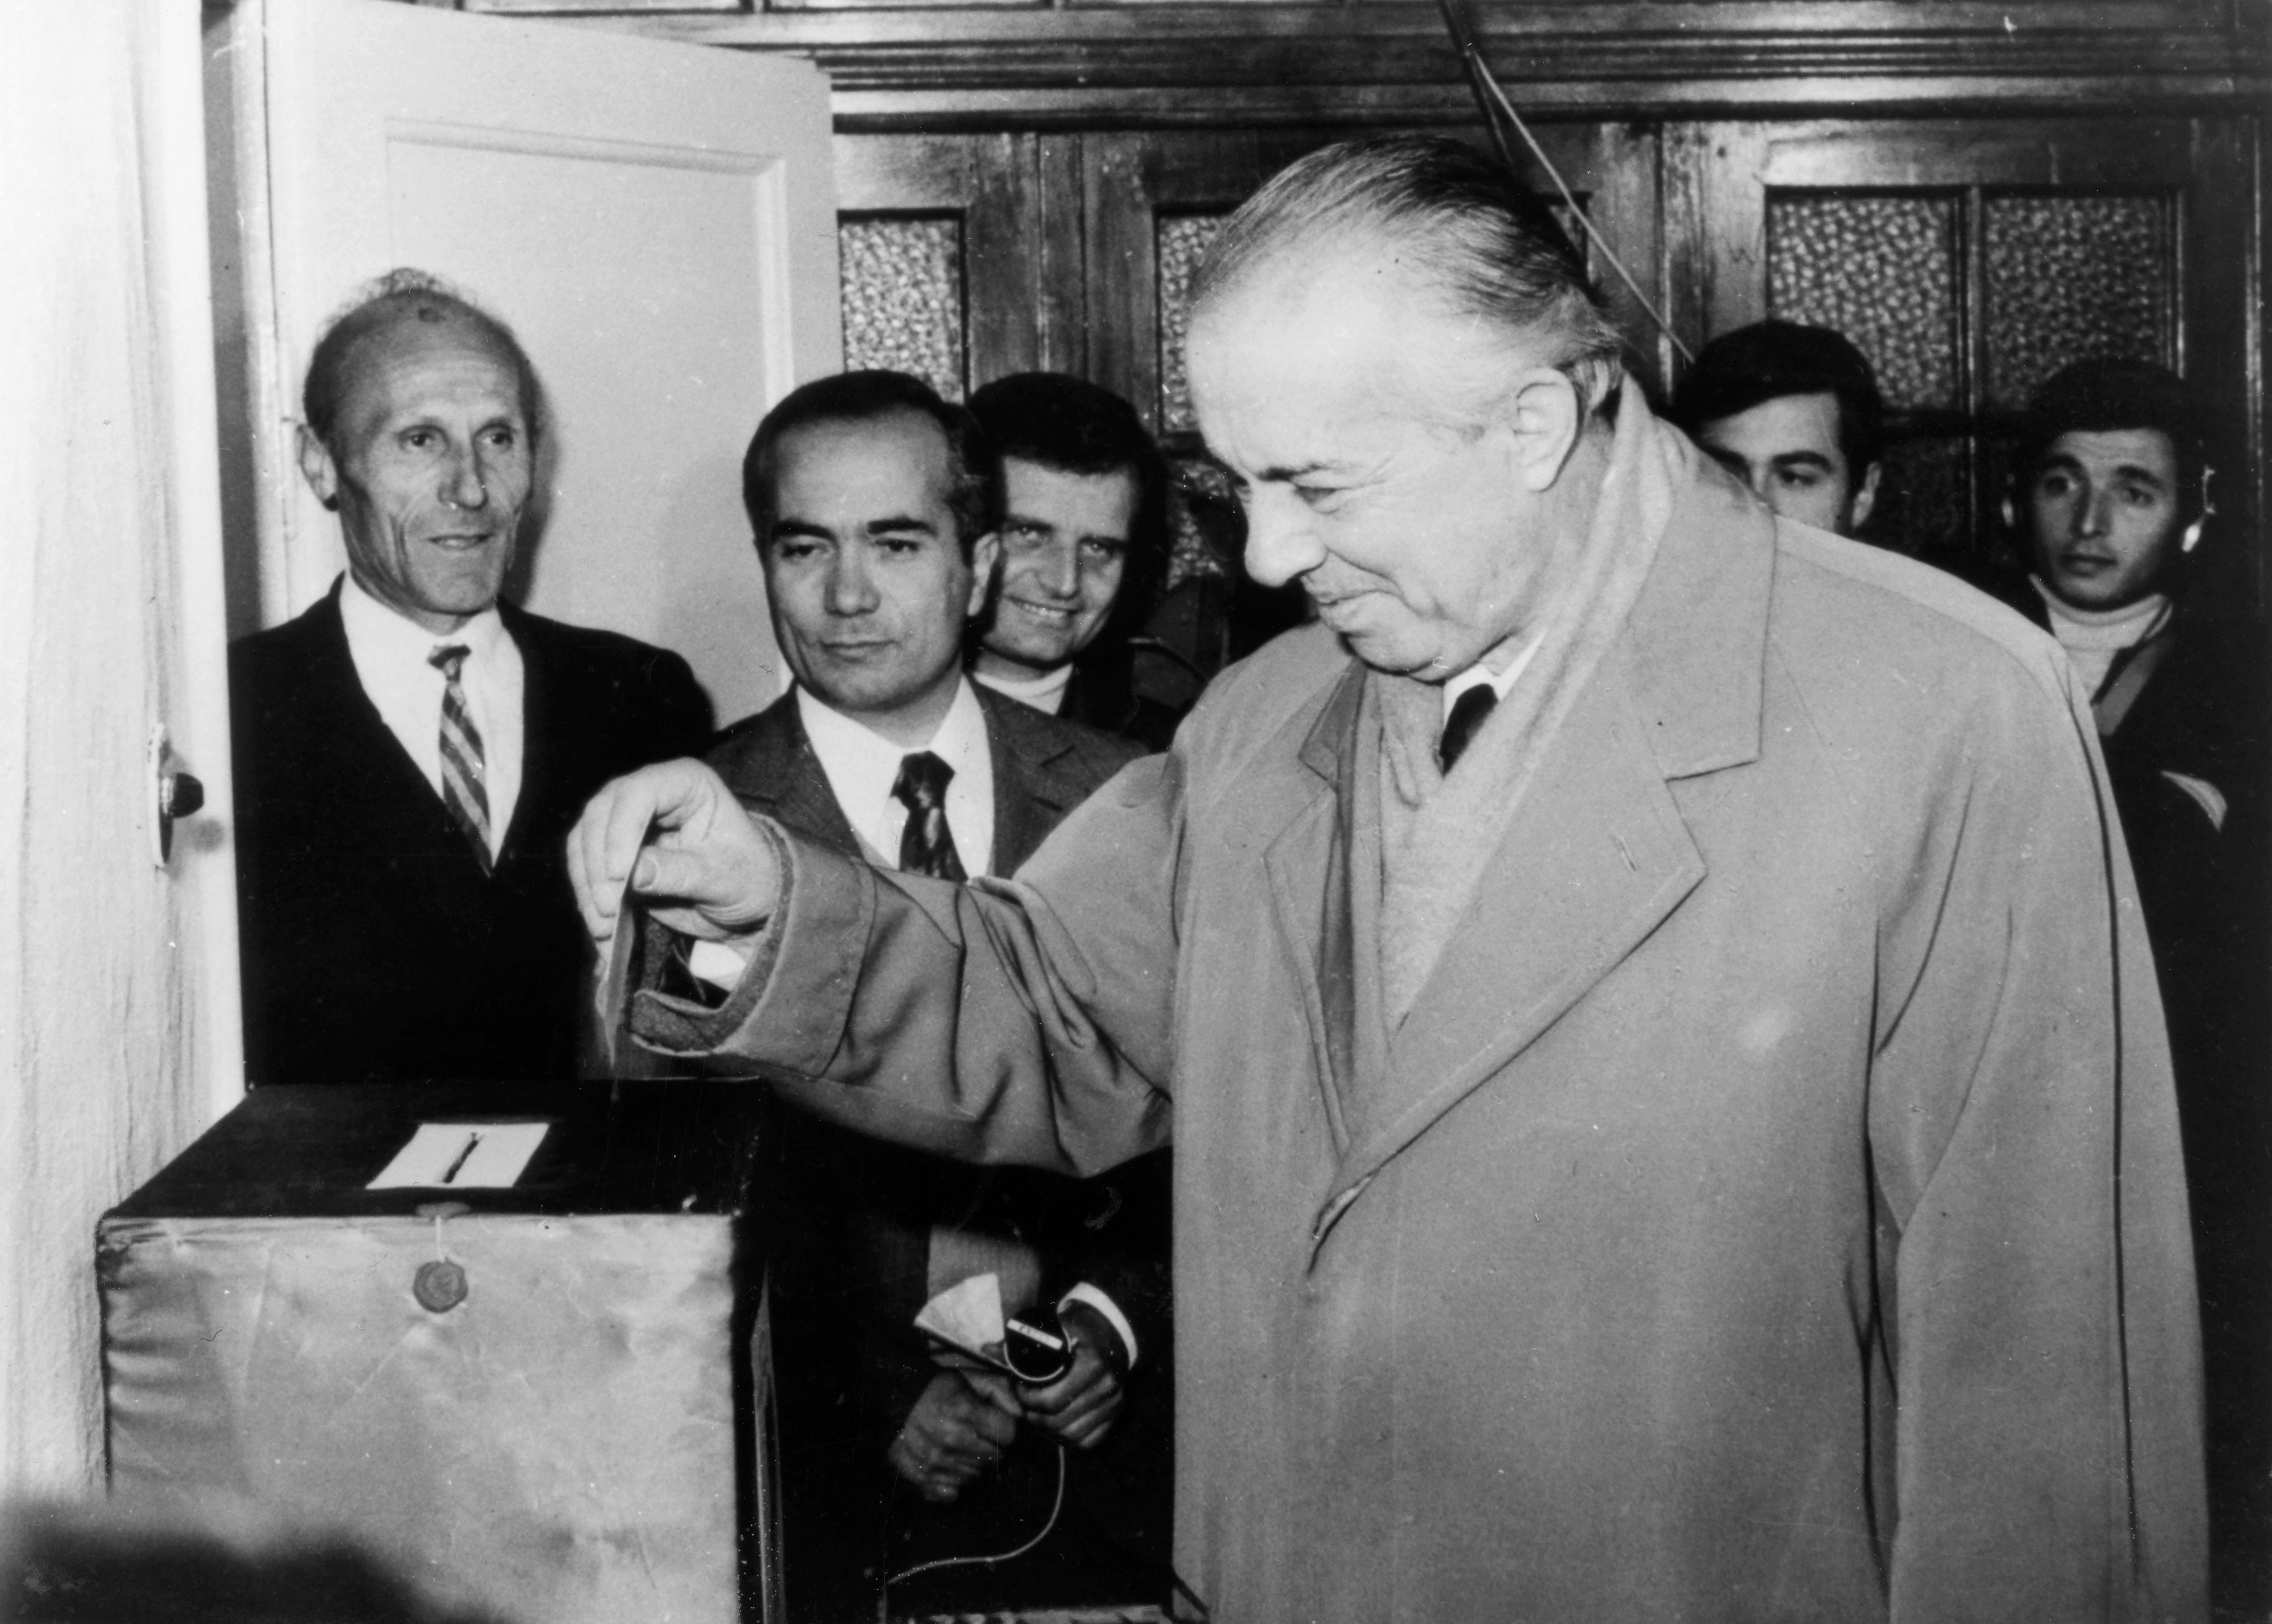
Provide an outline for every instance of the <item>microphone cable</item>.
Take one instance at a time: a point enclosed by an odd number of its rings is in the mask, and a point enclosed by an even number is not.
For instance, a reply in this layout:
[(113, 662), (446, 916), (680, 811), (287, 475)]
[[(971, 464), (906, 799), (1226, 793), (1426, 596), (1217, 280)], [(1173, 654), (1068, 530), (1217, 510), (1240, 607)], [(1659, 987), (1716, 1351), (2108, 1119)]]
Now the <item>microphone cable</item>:
[(992, 1566), (1005, 1563), (1029, 1553), (1047, 1538), (1058, 1523), (1064, 1506), (1067, 1475), (1066, 1447), (1061, 1441), (1056, 1445), (1057, 1468), (1054, 1501), (1045, 1523), (1030, 1539), (1012, 1550), (996, 1554), (953, 1556), (922, 1562), (886, 1577), (886, 1589), (924, 1573), (966, 1566)]

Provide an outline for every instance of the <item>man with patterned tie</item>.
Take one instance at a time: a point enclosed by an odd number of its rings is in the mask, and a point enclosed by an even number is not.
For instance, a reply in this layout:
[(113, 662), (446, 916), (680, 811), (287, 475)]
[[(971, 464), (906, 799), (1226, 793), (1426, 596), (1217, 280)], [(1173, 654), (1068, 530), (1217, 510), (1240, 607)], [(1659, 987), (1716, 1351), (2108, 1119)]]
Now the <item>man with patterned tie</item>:
[(396, 271), (338, 318), (318, 343), (305, 381), (299, 462), (312, 488), (340, 520), (348, 567), (331, 592), (295, 620), (235, 644), (230, 663), (248, 1077), (255, 1084), (573, 1076), (587, 957), (562, 862), (561, 837), (594, 787), (638, 764), (698, 749), (709, 726), (708, 704), (679, 657), (614, 634), (564, 626), (498, 601), (530, 497), (543, 421), (532, 366), (507, 326), (419, 272)]
[[(1242, 495), (1253, 577), (1303, 583), (1320, 617), (1218, 677), (1164, 754), (1131, 764), (1007, 883), (886, 884), (775, 821), (748, 817), (699, 763), (661, 764), (608, 787), (579, 822), (570, 860), (594, 934), (609, 935), (626, 880), (653, 924), (707, 940), (745, 968), (715, 1009), (639, 988), (632, 1032), (883, 1135), (982, 1159), (1090, 1171), (1176, 1138), (1177, 1568), (1215, 1618), (1244, 1624), (1383, 1621), (2199, 1619), (2204, 1614), (2198, 1334), (2170, 1063), (2128, 868), (2112, 853), (2091, 719), (2056, 647), (1964, 585), (1910, 561), (1779, 519), (1650, 413), (1575, 252), (1542, 206), (1473, 147), (1408, 135), (1345, 143), (1299, 159), (1224, 222), (1193, 282), (1185, 352), (1198, 421)], [(1497, 695), (1457, 756), (1445, 733), (1464, 685)]]
[[(1088, 1185), (1023, 1169), (989, 1174), (791, 1116), (780, 1124), (773, 1293), (784, 1479), (788, 1599), (798, 1620), (875, 1616), (896, 1477), (902, 1562), (907, 1538), (946, 1517), (962, 1554), (1005, 1552), (1040, 1527), (1050, 1496), (1020, 1501), (993, 1470), (1005, 1450), (1054, 1471), (1054, 1451), (1014, 1450), (1021, 1432), (1095, 1447), (1117, 1419), (1131, 1362), (1157, 1363), (1165, 1287), (1163, 1168), (1154, 1162)], [(744, 489), (778, 643), (796, 681), (788, 695), (722, 734), (707, 760), (745, 804), (875, 868), (957, 881), (1013, 871), (1065, 816), (1140, 750), (1132, 742), (1017, 704), (967, 679), (961, 652), (995, 555), (998, 471), (975, 420), (916, 378), (864, 370), (809, 383), (783, 399), (761, 423), (744, 458)], [(1072, 1375), (1038, 1391), (935, 1363), (912, 1322), (929, 1296), (980, 1272), (996, 1273), (1009, 1307), (1056, 1301), (1080, 1351)]]

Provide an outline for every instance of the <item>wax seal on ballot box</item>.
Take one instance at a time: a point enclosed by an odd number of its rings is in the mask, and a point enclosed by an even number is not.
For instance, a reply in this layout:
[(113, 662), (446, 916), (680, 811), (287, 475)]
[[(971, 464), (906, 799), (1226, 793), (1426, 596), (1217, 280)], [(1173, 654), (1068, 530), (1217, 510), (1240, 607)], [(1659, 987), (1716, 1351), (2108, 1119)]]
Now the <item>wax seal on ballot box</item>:
[(445, 1312), (462, 1303), (467, 1293), (467, 1280), (464, 1268), (454, 1261), (438, 1260), (425, 1263), (417, 1270), (413, 1285), (414, 1294), (422, 1307), (432, 1312)]
[(447, 1313), (466, 1300), (469, 1283), (464, 1267), (446, 1255), (442, 1233), (446, 1219), (471, 1211), (466, 1203), (451, 1202), (422, 1204), (416, 1210), (421, 1218), (430, 1218), (435, 1224), (436, 1258), (419, 1266), (413, 1279), (413, 1293), (421, 1307), (433, 1313)]

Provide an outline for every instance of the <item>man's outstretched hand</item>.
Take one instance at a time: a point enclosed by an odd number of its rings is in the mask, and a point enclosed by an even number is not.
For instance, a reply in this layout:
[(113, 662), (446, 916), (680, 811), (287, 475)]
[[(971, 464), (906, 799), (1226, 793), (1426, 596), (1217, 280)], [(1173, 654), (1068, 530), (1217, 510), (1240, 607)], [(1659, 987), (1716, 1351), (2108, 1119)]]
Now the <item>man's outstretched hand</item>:
[(719, 778), (699, 761), (677, 760), (648, 767), (608, 783), (590, 800), (567, 841), (568, 867), (583, 920), (595, 942), (604, 944), (613, 937), (628, 875), (631, 893), (649, 905), (653, 915), (666, 927), (694, 937), (715, 940), (747, 934), (768, 919), (779, 897), (780, 875), (774, 848)]

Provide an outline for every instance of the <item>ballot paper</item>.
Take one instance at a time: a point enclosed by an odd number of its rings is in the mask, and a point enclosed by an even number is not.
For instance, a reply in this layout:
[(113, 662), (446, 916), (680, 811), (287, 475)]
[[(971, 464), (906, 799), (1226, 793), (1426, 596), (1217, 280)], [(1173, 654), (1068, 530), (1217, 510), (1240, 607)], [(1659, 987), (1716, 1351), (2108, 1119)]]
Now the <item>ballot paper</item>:
[(930, 1299), (915, 1318), (917, 1328), (952, 1347), (1004, 1370), (1008, 1369), (1004, 1352), (1006, 1330), (998, 1277), (990, 1271), (968, 1278)]
[(383, 1171), (364, 1188), (370, 1189), (422, 1187), (457, 1188), (509, 1188), (515, 1185), (545, 1137), (549, 1125), (545, 1121), (500, 1122), (422, 1122)]

